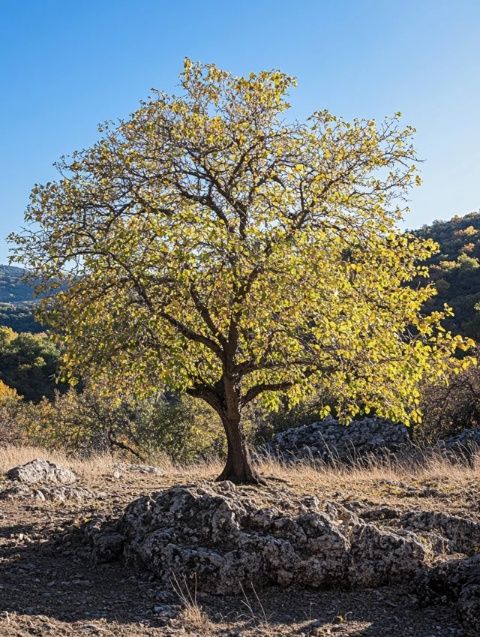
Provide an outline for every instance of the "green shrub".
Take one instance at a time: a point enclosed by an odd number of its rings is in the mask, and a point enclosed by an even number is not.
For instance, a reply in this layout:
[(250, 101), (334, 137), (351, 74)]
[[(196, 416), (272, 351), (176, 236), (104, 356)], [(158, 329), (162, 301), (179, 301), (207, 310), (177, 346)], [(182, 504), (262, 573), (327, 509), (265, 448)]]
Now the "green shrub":
[(0, 380), (14, 389), (27, 400), (38, 401), (44, 396), (52, 398), (56, 390), (65, 389), (56, 380), (58, 372), (59, 352), (50, 338), (44, 334), (17, 333), (7, 327), (0, 327)]
[(60, 448), (83, 455), (110, 450), (116, 450), (145, 461), (160, 452), (167, 454), (174, 462), (188, 462), (224, 453), (223, 436), (220, 424), (214, 412), (188, 397), (182, 397), (158, 395), (155, 399), (138, 401), (132, 396), (114, 396), (97, 388), (87, 386), (80, 394), (71, 388), (66, 394), (56, 394), (53, 401), (44, 399), (35, 405), (24, 403), (17, 408), (16, 419), (18, 428), (23, 432), (31, 443), (53, 448)]

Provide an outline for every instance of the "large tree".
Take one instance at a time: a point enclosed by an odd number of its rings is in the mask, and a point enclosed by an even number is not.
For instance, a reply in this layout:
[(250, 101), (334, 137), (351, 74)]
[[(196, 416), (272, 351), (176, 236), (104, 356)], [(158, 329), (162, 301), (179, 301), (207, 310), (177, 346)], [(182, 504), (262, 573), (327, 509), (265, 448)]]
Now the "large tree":
[(51, 301), (42, 301), (45, 317), (61, 337), (65, 350), (64, 365), (71, 375), (108, 376), (112, 386), (132, 381), (141, 395), (166, 387), (182, 391), (207, 402), (219, 414), (228, 442), (228, 458), (220, 478), (249, 483), (257, 480), (242, 433), (242, 409), (257, 397), (274, 409), (285, 394), (292, 404), (322, 391), (344, 418), (373, 409), (379, 414), (407, 422), (419, 418), (417, 385), (425, 375), (442, 376), (461, 340), (439, 330), (442, 313), (422, 317), (420, 308), (433, 291), (429, 286), (413, 289), (407, 282), (427, 272), (417, 263), (430, 255), (435, 245), (401, 234), (397, 228), (408, 189), (417, 180), (411, 128), (401, 128), (398, 114), (377, 124), (373, 119), (347, 122), (324, 111), (315, 112), (306, 122), (298, 123), (288, 116), (287, 94), (295, 81), (277, 70), (237, 78), (213, 65), (194, 64), (187, 59), (181, 79), (183, 90), (178, 97), (157, 92), (126, 120), (101, 127), (101, 140), (92, 147), (59, 162), (60, 180), (34, 187), (26, 219), (34, 225), (17, 238), (17, 258), (54, 288), (64, 279), (68, 284)]

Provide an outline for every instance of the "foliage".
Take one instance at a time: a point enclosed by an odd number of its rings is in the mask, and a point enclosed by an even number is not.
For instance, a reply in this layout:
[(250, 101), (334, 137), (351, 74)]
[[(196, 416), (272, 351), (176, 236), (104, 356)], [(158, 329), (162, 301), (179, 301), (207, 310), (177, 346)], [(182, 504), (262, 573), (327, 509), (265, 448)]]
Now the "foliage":
[(18, 334), (8, 327), (0, 327), (0, 381), (12, 388), (27, 400), (38, 401), (44, 396), (52, 397), (56, 388), (61, 389), (64, 387), (57, 383), (59, 352), (50, 338), (44, 334)]
[(158, 396), (140, 402), (129, 396), (118, 397), (114, 400), (100, 389), (88, 385), (80, 394), (72, 389), (62, 395), (57, 393), (53, 401), (44, 399), (37, 405), (21, 404), (16, 413), (16, 426), (31, 443), (87, 455), (97, 452), (109, 450), (125, 452), (144, 460), (159, 453), (167, 454), (174, 462), (186, 462), (206, 458), (212, 454), (222, 453), (223, 447), (221, 432), (212, 419), (211, 409), (206, 405), (202, 410), (190, 397)]
[(35, 229), (16, 237), (16, 258), (57, 290), (62, 276), (69, 286), (41, 304), (44, 318), (57, 331), (65, 346), (64, 366), (70, 376), (91, 375), (97, 382), (107, 377), (113, 386), (132, 385), (142, 398), (169, 389), (201, 398), (219, 413), (227, 434), (229, 455), (223, 478), (231, 476), (240, 481), (252, 478), (239, 424), (242, 409), (258, 396), (269, 409), (277, 409), (285, 397), (292, 406), (327, 390), (344, 419), (373, 408), (378, 414), (406, 422), (420, 420), (418, 386), (425, 375), (440, 379), (454, 363), (451, 353), (469, 345), (441, 329), (444, 310), (423, 317), (419, 310), (433, 293), (432, 287), (412, 288), (406, 284), (427, 271), (417, 263), (433, 255), (434, 244), (397, 231), (405, 193), (417, 180), (411, 128), (401, 128), (398, 115), (378, 123), (370, 119), (347, 122), (324, 111), (315, 112), (304, 124), (287, 119), (287, 95), (295, 81), (277, 70), (237, 78), (213, 65), (194, 64), (186, 59), (180, 97), (157, 93), (119, 126), (102, 126), (103, 138), (91, 148), (60, 161), (60, 180), (34, 187), (26, 219)]
[(20, 436), (18, 430), (16, 417), (17, 407), (21, 400), (17, 392), (0, 380), (0, 444), (4, 445), (16, 443), (20, 440)]
[(439, 294), (428, 300), (427, 309), (435, 311), (441, 309), (444, 303), (448, 303), (454, 310), (454, 315), (448, 317), (445, 323), (446, 327), (456, 333), (461, 333), (480, 341), (480, 314), (476, 306), (480, 301), (480, 211), (460, 217), (456, 216), (445, 222), (438, 221), (415, 232), (418, 237), (435, 240), (440, 246), (440, 251), (430, 257), (428, 261), (431, 276)]
[(16, 390), (10, 387), (0, 380), (0, 403), (2, 403), (14, 400), (19, 400), (20, 398)]

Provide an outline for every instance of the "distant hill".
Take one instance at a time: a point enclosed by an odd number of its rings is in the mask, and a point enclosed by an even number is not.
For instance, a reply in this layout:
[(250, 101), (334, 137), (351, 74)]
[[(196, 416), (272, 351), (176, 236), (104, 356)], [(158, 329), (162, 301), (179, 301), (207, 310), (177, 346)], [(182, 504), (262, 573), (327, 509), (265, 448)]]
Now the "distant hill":
[(480, 212), (473, 212), (464, 216), (455, 216), (447, 221), (437, 221), (414, 232), (418, 236), (432, 239), (440, 245), (440, 252), (430, 259), (430, 274), (439, 293), (428, 303), (428, 310), (442, 309), (444, 303), (448, 303), (453, 309), (455, 313), (454, 317), (446, 321), (446, 326), (454, 332), (466, 335), (480, 341)]
[(35, 319), (33, 315), (34, 294), (32, 285), (23, 281), (25, 272), (22, 268), (5, 265), (0, 265), (0, 325), (6, 326), (10, 327), (17, 332), (32, 332), (36, 333), (40, 332), (44, 329)]
[(21, 268), (7, 265), (0, 265), (0, 303), (16, 303), (28, 301), (32, 301), (34, 297), (32, 286), (22, 280), (26, 272)]

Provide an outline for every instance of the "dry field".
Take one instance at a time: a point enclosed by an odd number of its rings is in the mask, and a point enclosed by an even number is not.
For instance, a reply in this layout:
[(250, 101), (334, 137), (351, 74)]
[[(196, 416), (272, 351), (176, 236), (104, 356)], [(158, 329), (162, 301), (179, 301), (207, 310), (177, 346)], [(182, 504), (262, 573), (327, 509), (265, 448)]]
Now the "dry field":
[[(157, 463), (161, 473), (146, 474), (116, 469), (117, 460), (108, 456), (80, 460), (34, 448), (10, 447), (0, 450), (0, 490), (8, 486), (4, 474), (9, 468), (36, 458), (44, 458), (71, 468), (79, 476), (79, 483), (96, 494), (90, 499), (56, 502), (22, 499), (0, 500), (0, 635), (9, 637), (44, 636), (58, 637), (87, 636), (139, 637), (169, 635), (212, 635), (225, 637), (263, 635), (394, 637), (461, 637), (466, 634), (449, 604), (422, 607), (409, 591), (408, 584), (389, 588), (338, 591), (298, 590), (273, 588), (245, 591), (243, 595), (222, 598), (194, 592), (179, 581), (172, 582), (174, 591), (164, 590), (150, 574), (134, 572), (120, 563), (93, 565), (79, 529), (99, 513), (116, 517), (129, 502), (138, 497), (176, 484), (197, 483), (213, 478), (221, 470), (218, 462), (177, 468), (165, 461)], [(465, 514), (480, 521), (480, 463), (475, 461), (471, 466), (453, 465), (437, 457), (414, 468), (373, 464), (363, 468), (288, 467), (275, 463), (265, 463), (259, 468), (268, 481), (266, 486), (251, 489), (252, 499), (274, 502), (278, 498), (314, 495), (321, 499), (343, 503), (355, 501), (377, 506), (387, 505), (402, 510), (420, 509)], [(176, 609), (170, 618), (168, 609)]]

